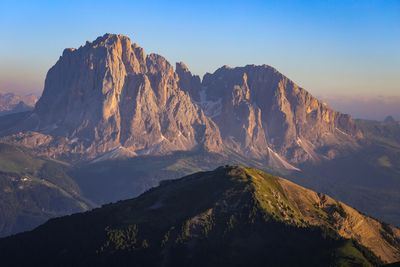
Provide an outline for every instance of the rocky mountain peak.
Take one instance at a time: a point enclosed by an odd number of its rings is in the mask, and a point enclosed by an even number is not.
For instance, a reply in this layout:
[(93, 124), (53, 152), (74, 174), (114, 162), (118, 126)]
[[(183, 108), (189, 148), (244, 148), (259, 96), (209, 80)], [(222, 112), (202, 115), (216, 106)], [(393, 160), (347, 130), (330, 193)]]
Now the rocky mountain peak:
[(176, 72), (179, 73), (183, 73), (190, 72), (190, 71), (187, 65), (183, 62), (177, 62), (176, 65)]
[(191, 96), (194, 101), (199, 102), (200, 100), (199, 93), (201, 89), (201, 80), (199, 76), (195, 75), (192, 74), (187, 66), (182, 62), (178, 62), (177, 64), (176, 62), (176, 72), (179, 78), (179, 87), (183, 89), (185, 91)]
[[(330, 157), (334, 156), (337, 152), (335, 146), (342, 142), (351, 143), (360, 134), (349, 116), (334, 111), (324, 104), (320, 102), (304, 89), (300, 87), (271, 66), (265, 65), (247, 65), (243, 67), (232, 68), (225, 66), (221, 67), (212, 74), (208, 73), (204, 76), (201, 86), (201, 90), (187, 90), (192, 98), (200, 102), (205, 111), (216, 123), (219, 127), (225, 144), (235, 150), (257, 159), (266, 159), (272, 164), (288, 166), (286, 160), (296, 163)], [(321, 154), (321, 146), (325, 149)]]
[(88, 154), (94, 156), (122, 147), (134, 154), (163, 154), (178, 150), (191, 150), (200, 147), (213, 151), (219, 151), (222, 145), (218, 129), (213, 122), (206, 117), (201, 110), (179, 86), (179, 77), (170, 63), (162, 56), (155, 54), (146, 55), (143, 49), (123, 35), (106, 34), (92, 42), (88, 42), (80, 48), (64, 50), (63, 55), (48, 73), (43, 94), (32, 116), (38, 121), (35, 130), (47, 134), (66, 137), (70, 140), (74, 140), (73, 148), (74, 152)]
[(164, 57), (157, 54), (148, 54), (128, 37), (116, 34), (106, 34), (76, 49), (66, 49), (58, 61), (49, 71), (46, 78), (44, 92), (28, 122), (22, 128), (53, 137), (65, 138), (66, 142), (56, 144), (50, 155), (57, 156), (56, 152), (94, 157), (117, 151), (124, 155), (163, 154), (182, 150), (186, 151), (201, 148), (216, 152), (228, 149), (250, 158), (263, 161), (275, 167), (297, 169), (296, 164), (335, 157), (343, 146), (351, 147), (361, 135), (350, 116), (336, 112), (269, 65), (249, 65), (234, 68), (223, 66), (211, 74), (207, 73), (202, 80), (191, 72), (183, 62), (176, 63), (175, 69)]
[(13, 93), (1, 93), (0, 91), (0, 115), (2, 115), (24, 111), (25, 111), (33, 109), (38, 99), (38, 98), (35, 94), (20, 95)]
[(387, 123), (396, 123), (396, 121), (393, 116), (389, 115), (385, 117), (384, 122)]

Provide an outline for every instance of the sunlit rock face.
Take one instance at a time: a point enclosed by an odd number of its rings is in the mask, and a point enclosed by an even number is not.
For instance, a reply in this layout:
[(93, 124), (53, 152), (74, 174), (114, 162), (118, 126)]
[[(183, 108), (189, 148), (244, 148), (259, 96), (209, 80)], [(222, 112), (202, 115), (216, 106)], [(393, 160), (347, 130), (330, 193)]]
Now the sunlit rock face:
[(361, 137), (350, 116), (334, 111), (272, 67), (265, 65), (260, 66), (248, 65), (244, 67), (232, 68), (224, 66), (212, 74), (206, 74), (198, 91), (188, 90), (194, 100), (199, 102), (206, 114), (216, 122), (220, 129), (223, 140), (226, 145), (249, 156), (260, 159), (266, 158), (278, 160), (282, 156), (292, 162), (297, 163), (309, 160), (318, 160), (322, 157), (331, 157), (335, 152), (335, 147), (344, 142), (350, 143), (356, 138)]
[[(336, 157), (341, 150), (356, 145), (356, 139), (362, 137), (349, 116), (334, 111), (273, 68), (266, 65), (259, 66), (251, 65), (236, 68), (222, 67), (212, 74), (206, 74), (202, 81), (199, 76), (193, 75), (184, 63), (177, 63), (175, 68), (162, 56), (155, 54), (146, 55), (143, 49), (123, 35), (107, 34), (77, 49), (65, 49), (59, 60), (49, 71), (46, 78), (44, 91), (33, 112), (25, 122), (15, 128), (17, 133), (2, 140), (34, 147), (42, 154), (54, 157), (74, 156), (86, 159), (116, 157), (130, 157), (144, 155), (162, 155), (174, 152), (199, 150), (220, 153), (228, 151), (266, 163), (273, 167), (295, 169), (297, 164)], [(34, 145), (30, 140), (36, 140)]]
[(56, 64), (49, 71), (46, 79), (44, 93), (37, 105), (34, 114), (38, 122), (37, 131), (68, 137), (81, 147), (80, 152), (95, 155), (123, 147), (136, 154), (161, 154), (179, 150), (188, 150), (203, 148), (209, 151), (219, 151), (223, 147), (218, 128), (203, 112), (178, 85), (179, 79), (173, 68), (164, 57), (154, 54), (146, 55), (143, 49), (132, 43), (127, 36), (107, 34), (78, 49), (66, 49)]

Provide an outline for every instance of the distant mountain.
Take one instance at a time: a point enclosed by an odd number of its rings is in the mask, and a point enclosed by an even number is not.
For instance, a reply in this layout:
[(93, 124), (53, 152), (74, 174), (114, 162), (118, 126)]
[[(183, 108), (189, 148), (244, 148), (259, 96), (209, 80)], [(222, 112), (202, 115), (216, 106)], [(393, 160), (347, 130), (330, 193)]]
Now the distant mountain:
[(33, 231), (6, 238), (0, 240), (0, 255), (3, 263), (9, 266), (53, 266), (56, 261), (58, 266), (126, 266), (130, 264), (137, 266), (317, 266), (376, 266), (384, 262), (394, 262), (400, 260), (400, 230), (364, 215), (352, 208), (323, 194), (313, 192), (288, 181), (251, 168), (225, 166), (210, 172), (201, 172), (173, 181), (163, 182), (160, 186), (145, 193), (138, 198), (107, 205), (89, 212), (53, 219)]
[(27, 111), (33, 109), (38, 99), (35, 95), (31, 94), (22, 96), (21, 95), (17, 95), (13, 93), (0, 93), (0, 116), (4, 115), (9, 114)]
[(206, 74), (202, 82), (198, 76), (193, 76), (183, 63), (178, 63), (175, 70), (164, 57), (154, 54), (146, 55), (143, 49), (123, 35), (107, 34), (77, 49), (66, 49), (56, 64), (48, 71), (43, 94), (31, 116), (13, 129), (3, 132), (3, 135), (29, 130), (35, 133), (19, 134), (15, 139), (12, 135), (8, 140), (12, 142), (16, 139), (29, 145), (33, 139), (45, 155), (60, 158), (74, 157), (103, 159), (147, 155), (163, 155), (178, 151), (203, 150), (213, 152), (232, 150), (244, 156), (262, 161), (278, 168), (297, 169), (296, 164), (304, 162), (333, 158), (345, 147), (356, 146), (356, 141), (362, 136), (349, 116), (332, 110), (273, 68), (265, 65), (230, 69), (224, 66), (212, 74)]
[(396, 120), (400, 120), (400, 95), (381, 95), (375, 96), (367, 93), (365, 94), (353, 94), (349, 91), (348, 94), (339, 95), (335, 95), (335, 92), (331, 92), (332, 94), (325, 95), (321, 95), (320, 98), (328, 103), (335, 109), (347, 113), (351, 114), (353, 118), (371, 120), (383, 121), (388, 114), (392, 115)]
[(387, 116), (384, 121), (362, 120), (356, 120), (356, 123), (359, 129), (361, 129), (368, 138), (369, 141), (382, 142), (388, 142), (394, 145), (400, 146), (400, 122), (395, 121), (392, 116)]
[[(355, 126), (350, 116), (334, 111), (272, 67), (265, 65), (260, 66), (248, 65), (244, 67), (231, 68), (224, 66), (213, 73), (205, 75), (201, 84), (194, 88), (202, 88), (195, 90), (189, 88), (196, 81), (200, 80), (194, 76), (191, 83), (182, 82), (182, 88), (188, 91), (194, 100), (201, 105), (206, 114), (212, 118), (219, 127), (225, 145), (251, 158), (263, 159), (267, 158), (270, 165), (278, 165), (280, 161), (282, 166), (289, 167), (291, 165), (283, 161), (296, 164), (308, 161), (317, 161), (323, 158), (331, 158), (337, 154), (337, 150), (345, 144), (349, 145), (362, 136)], [(177, 66), (178, 75), (181, 68)], [(190, 76), (187, 70), (185, 75)]]
[[(91, 158), (98, 156), (105, 158), (122, 156), (153, 155), (185, 150), (202, 149), (209, 151), (221, 151), (222, 144), (218, 128), (189, 97), (178, 86), (178, 78), (172, 66), (161, 56), (154, 54), (146, 55), (143, 49), (132, 43), (129, 38), (121, 35), (107, 34), (78, 49), (66, 49), (55, 66), (50, 69), (47, 75), (43, 94), (31, 116), (22, 125), (22, 129), (29, 129), (39, 133), (35, 139), (48, 139), (42, 145), (49, 147), (48, 155), (62, 155), (75, 154)], [(64, 142), (53, 142), (53, 136), (65, 137)]]
[(29, 151), (19, 148), (4, 144), (0, 144), (0, 236), (4, 236), (32, 229), (45, 222), (50, 218), (73, 213), (85, 211), (92, 207), (90, 203), (81, 197), (79, 187), (66, 172), (68, 167), (58, 162), (40, 158), (30, 155)]
[(396, 123), (396, 120), (392, 117), (394, 116), (389, 115), (385, 117), (384, 122), (386, 123), (390, 123), (388, 124), (392, 123)]

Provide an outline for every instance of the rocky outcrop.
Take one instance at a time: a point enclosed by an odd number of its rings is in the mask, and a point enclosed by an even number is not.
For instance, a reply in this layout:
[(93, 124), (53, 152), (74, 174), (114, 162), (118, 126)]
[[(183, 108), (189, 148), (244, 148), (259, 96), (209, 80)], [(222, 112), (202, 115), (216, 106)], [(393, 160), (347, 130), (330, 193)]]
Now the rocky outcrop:
[(352, 143), (356, 138), (361, 137), (349, 115), (342, 114), (333, 110), (273, 68), (266, 65), (259, 66), (248, 65), (244, 67), (232, 68), (224, 66), (212, 74), (206, 74), (202, 82), (202, 89), (198, 91), (188, 90), (194, 100), (198, 100), (207, 115), (211, 117), (219, 127), (225, 144), (235, 150), (257, 159), (279, 160), (279, 155), (293, 163), (299, 163), (311, 160), (318, 160), (323, 157), (331, 157), (343, 143)]
[(178, 62), (180, 63), (176, 63), (176, 73), (178, 74), (179, 78), (179, 86), (185, 91), (189, 93), (189, 94), (192, 98), (192, 100), (199, 102), (200, 98), (198, 92), (200, 92), (201, 88), (201, 80), (199, 76), (195, 75), (192, 74), (188, 68), (183, 62)]
[(5, 137), (3, 141), (22, 143), (29, 146), (31, 140), (53, 140), (39, 146), (41, 153), (53, 157), (74, 156), (85, 158), (106, 157), (107, 152), (116, 155), (161, 155), (177, 151), (188, 151), (199, 149), (214, 152), (233, 151), (247, 157), (261, 161), (274, 167), (296, 169), (295, 164), (335, 157), (342, 147), (354, 145), (356, 139), (362, 136), (349, 116), (334, 111), (273, 68), (265, 65), (259, 66), (250, 65), (236, 68), (222, 67), (212, 74), (206, 74), (202, 82), (198, 76), (192, 74), (184, 62), (177, 63), (175, 70), (165, 58), (156, 54), (146, 55), (143, 49), (123, 35), (107, 34), (77, 49), (65, 49), (59, 60), (48, 72), (43, 94), (30, 117), (11, 132), (18, 134)]
[(63, 136), (74, 143), (74, 152), (84, 154), (91, 157), (113, 150), (121, 146), (136, 154), (163, 154), (179, 150), (204, 149), (208, 151), (220, 151), (222, 147), (219, 131), (217, 127), (190, 98), (179, 86), (179, 77), (167, 60), (161, 56), (154, 54), (146, 55), (143, 49), (132, 43), (127, 36), (107, 34), (77, 49), (65, 49), (59, 60), (49, 71), (46, 78), (44, 91), (32, 115), (37, 122), (35, 131), (53, 136)]

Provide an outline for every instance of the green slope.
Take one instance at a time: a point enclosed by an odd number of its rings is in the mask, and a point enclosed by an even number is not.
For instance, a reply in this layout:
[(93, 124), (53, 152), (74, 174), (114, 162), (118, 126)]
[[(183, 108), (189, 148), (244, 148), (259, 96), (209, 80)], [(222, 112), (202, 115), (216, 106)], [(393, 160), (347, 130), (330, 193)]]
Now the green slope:
[[(0, 240), (0, 257), (10, 266), (25, 266), (29, 265), (52, 266), (57, 262), (57, 266), (235, 266), (369, 266), (381, 264), (377, 256), (357, 241), (344, 238), (338, 233), (335, 224), (327, 219), (337, 212), (330, 207), (318, 207), (306, 201), (301, 202), (301, 193), (316, 197), (314, 192), (299, 187), (276, 177), (254, 169), (238, 167), (222, 167), (210, 172), (200, 172), (177, 180), (162, 182), (160, 186), (148, 191), (137, 198), (107, 205), (89, 212), (53, 219), (33, 231)], [(313, 217), (322, 214), (319, 223), (313, 223)]]
[(3, 236), (32, 229), (50, 218), (76, 212), (87, 210), (91, 205), (80, 196), (80, 190), (78, 186), (71, 177), (67, 175), (68, 166), (64, 164), (46, 159), (42, 159), (31, 155), (28, 150), (0, 143), (0, 236)]

